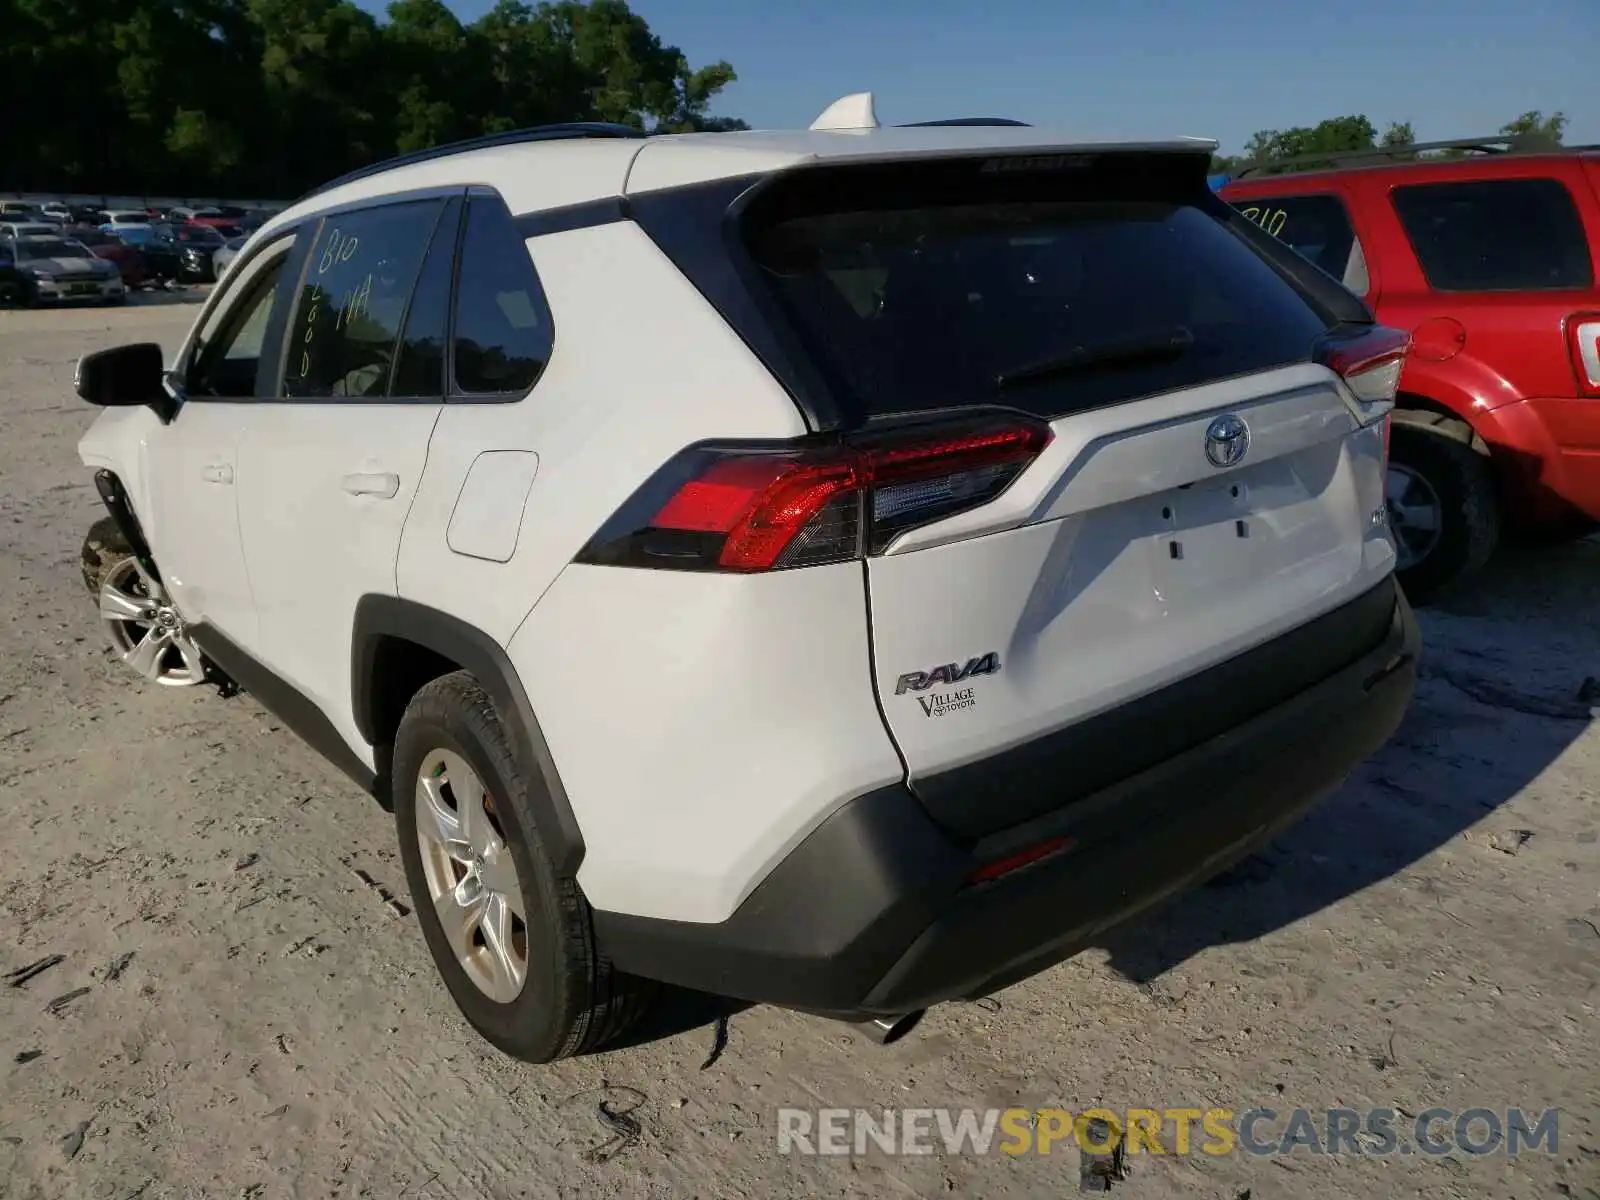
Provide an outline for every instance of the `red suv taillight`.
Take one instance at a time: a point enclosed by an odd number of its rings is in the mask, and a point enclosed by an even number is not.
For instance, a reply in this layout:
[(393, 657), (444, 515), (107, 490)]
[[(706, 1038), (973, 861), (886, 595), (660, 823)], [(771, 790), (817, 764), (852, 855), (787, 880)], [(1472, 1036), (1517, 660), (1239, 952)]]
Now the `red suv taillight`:
[(1585, 312), (1572, 315), (1566, 322), (1567, 343), (1580, 395), (1593, 397), (1600, 396), (1600, 312)]
[(998, 497), (1052, 438), (1048, 425), (1008, 415), (857, 437), (821, 445), (787, 443), (779, 446), (707, 445), (693, 447), (676, 457), (633, 495), (576, 558), (580, 562), (703, 571), (756, 572), (837, 562), (880, 552), (901, 532), (986, 504)]

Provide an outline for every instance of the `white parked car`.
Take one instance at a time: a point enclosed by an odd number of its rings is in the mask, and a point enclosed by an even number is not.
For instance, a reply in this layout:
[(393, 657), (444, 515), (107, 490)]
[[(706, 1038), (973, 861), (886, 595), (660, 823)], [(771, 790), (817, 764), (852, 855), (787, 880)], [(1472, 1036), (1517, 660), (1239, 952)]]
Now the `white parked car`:
[(212, 258), (214, 278), (219, 280), (231, 265), (248, 240), (248, 236), (239, 236), (227, 240), (213, 252)]
[(141, 210), (131, 211), (110, 211), (105, 214), (106, 218), (101, 227), (106, 232), (116, 233), (129, 227), (140, 227), (147, 228), (151, 222), (148, 213)]
[(928, 1004), (982, 994), (1062, 960), (1110, 925), (1240, 858), (1321, 799), (1395, 730), (1412, 694), (1419, 635), (1396, 582), (1384, 507), (1385, 426), (1406, 344), (1347, 291), (1231, 210), (1206, 185), (1212, 141), (1092, 142), (1010, 124), (880, 128), (859, 96), (834, 105), (810, 131), (649, 137), (602, 125), (525, 131), (407, 156), (336, 181), (276, 215), (229, 270), (170, 363), (150, 343), (100, 351), (79, 364), (79, 394), (105, 408), (79, 446), (110, 512), (85, 545), (86, 578), (126, 663), (156, 684), (237, 683), (392, 808), (423, 935), (460, 1011), (496, 1047), (534, 1061), (598, 1046), (628, 1024), (657, 980), (894, 1028)]

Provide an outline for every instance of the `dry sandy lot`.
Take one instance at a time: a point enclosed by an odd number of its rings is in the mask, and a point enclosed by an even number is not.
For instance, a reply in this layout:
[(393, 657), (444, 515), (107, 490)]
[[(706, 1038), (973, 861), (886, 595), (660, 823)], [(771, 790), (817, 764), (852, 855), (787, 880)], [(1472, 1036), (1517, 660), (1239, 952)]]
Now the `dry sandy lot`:
[[(1425, 613), (1425, 678), (1399, 737), (1300, 827), (1259, 858), (1053, 970), (982, 1003), (937, 1009), (903, 1042), (879, 1049), (840, 1025), (760, 1007), (732, 1013), (726, 1050), (711, 1065), (711, 1006), (679, 996), (638, 1045), (544, 1069), (497, 1057), (456, 1017), (412, 920), (393, 917), (376, 889), (402, 886), (390, 820), (246, 697), (143, 687), (111, 659), (76, 567), (81, 534), (101, 510), (74, 446), (93, 413), (71, 395), (72, 364), (82, 351), (128, 339), (176, 343), (195, 308), (178, 302), (121, 311), (0, 313), (0, 975), (57, 953), (63, 960), (19, 987), (0, 986), (0, 1197), (373, 1197), (1067, 1195), (1078, 1192), (1078, 1152), (810, 1159), (777, 1154), (779, 1106), (1274, 1108), (1561, 1108), (1557, 1153), (1481, 1157), (1180, 1156), (1137, 1154), (1114, 1192), (1126, 1197), (1600, 1197), (1600, 729), (1577, 693), (1600, 669), (1600, 543), (1508, 554), (1450, 610)], [(593, 1153), (613, 1136), (596, 1112), (603, 1097), (637, 1121), (640, 1135), (608, 1160)]]

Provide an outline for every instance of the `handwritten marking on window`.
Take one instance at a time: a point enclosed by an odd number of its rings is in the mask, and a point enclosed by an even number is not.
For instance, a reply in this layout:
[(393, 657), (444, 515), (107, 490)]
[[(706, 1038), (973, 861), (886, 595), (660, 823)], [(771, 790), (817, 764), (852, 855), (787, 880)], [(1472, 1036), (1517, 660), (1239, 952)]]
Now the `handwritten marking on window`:
[(343, 297), (338, 318), (335, 323), (335, 329), (348, 327), (361, 317), (368, 315), (370, 311), (370, 301), (373, 278), (369, 272), (359, 284), (349, 289)]
[(1281, 236), (1289, 215), (1284, 209), (1266, 209), (1256, 206), (1251, 206), (1240, 210), (1242, 215), (1257, 224), (1274, 237)]
[(306, 312), (299, 372), (300, 377), (305, 379), (309, 374), (311, 365), (310, 352), (321, 304), (325, 293), (320, 286), (314, 285), (309, 289), (311, 293)]
[(331, 231), (328, 241), (318, 261), (318, 276), (324, 274), (338, 263), (345, 262), (352, 258), (359, 251), (359, 238), (354, 235), (342, 235), (338, 227), (334, 227)]

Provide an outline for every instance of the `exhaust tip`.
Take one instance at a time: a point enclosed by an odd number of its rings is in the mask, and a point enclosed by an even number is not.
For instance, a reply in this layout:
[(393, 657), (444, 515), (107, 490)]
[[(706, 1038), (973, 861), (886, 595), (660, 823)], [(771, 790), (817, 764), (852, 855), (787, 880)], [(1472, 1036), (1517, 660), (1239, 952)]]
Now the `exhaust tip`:
[(888, 1045), (898, 1041), (913, 1029), (920, 1022), (926, 1010), (916, 1010), (909, 1013), (880, 1017), (856, 1024), (856, 1028), (871, 1040), (879, 1045)]

